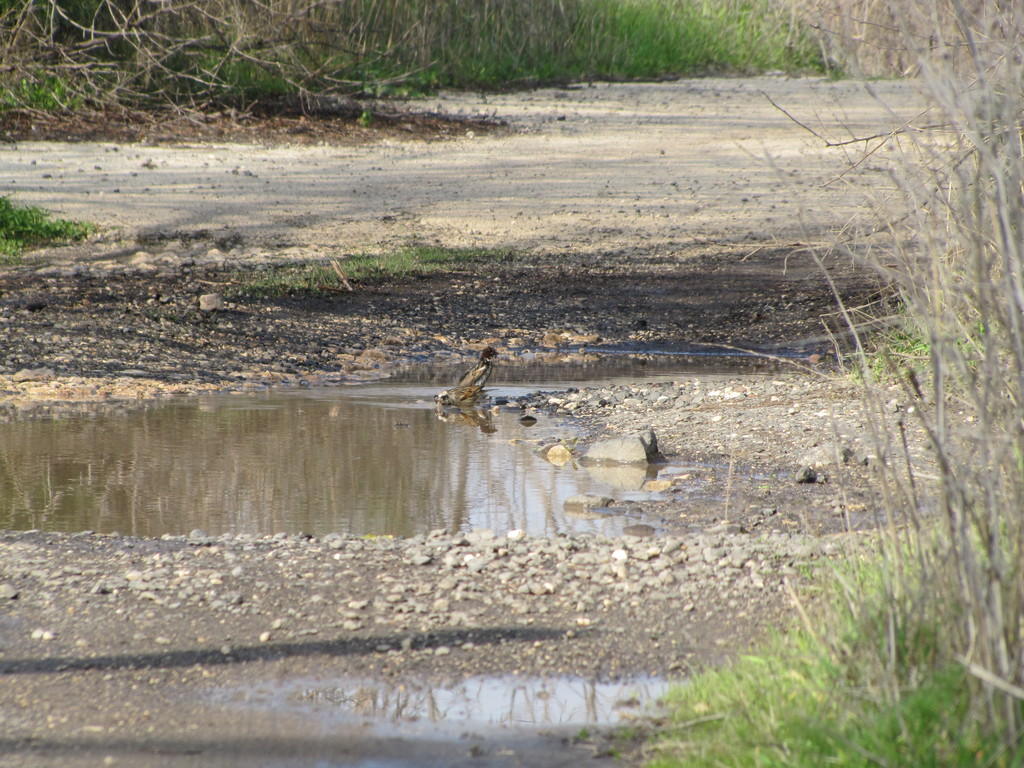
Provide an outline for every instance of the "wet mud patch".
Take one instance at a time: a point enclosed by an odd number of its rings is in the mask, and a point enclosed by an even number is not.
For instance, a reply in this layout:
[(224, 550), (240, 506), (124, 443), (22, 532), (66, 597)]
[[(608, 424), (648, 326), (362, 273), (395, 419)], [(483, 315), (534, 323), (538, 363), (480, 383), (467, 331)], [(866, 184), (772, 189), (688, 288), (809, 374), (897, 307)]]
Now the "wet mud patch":
[[(260, 268), (208, 264), (197, 258), (164, 260), (150, 254), (132, 264), (135, 252), (124, 253), (121, 259), (63, 267), (9, 268), (0, 273), (0, 314), (10, 341), (0, 353), (0, 374), (10, 376), (22, 369), (48, 368), (59, 376), (117, 376), (232, 386), (248, 381), (271, 383), (295, 376), (370, 374), (403, 363), (444, 361), (447, 354), (472, 354), (473, 345), (493, 342), (503, 355), (611, 350), (693, 352), (757, 351), (792, 357), (831, 353), (839, 329), (835, 298), (820, 268), (802, 250), (762, 248), (748, 254), (696, 246), (669, 257), (606, 254), (602, 258), (524, 255), (474, 264), (470, 270), (364, 281), (351, 292), (299, 292), (268, 298), (245, 292), (244, 287)], [(878, 293), (874, 278), (837, 257), (830, 276), (849, 305), (864, 304)], [(199, 309), (199, 295), (237, 292), (215, 313)]]

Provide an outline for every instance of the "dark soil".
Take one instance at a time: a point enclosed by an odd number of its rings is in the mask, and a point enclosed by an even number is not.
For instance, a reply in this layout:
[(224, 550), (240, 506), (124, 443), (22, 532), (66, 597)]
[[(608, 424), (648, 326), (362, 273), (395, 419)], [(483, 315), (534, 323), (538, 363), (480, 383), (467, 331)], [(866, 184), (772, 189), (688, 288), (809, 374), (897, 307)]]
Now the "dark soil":
[[(107, 376), (142, 368), (148, 377), (170, 381), (189, 379), (228, 383), (259, 369), (310, 374), (351, 371), (354, 357), (369, 349), (381, 350), (374, 363), (421, 360), (438, 351), (497, 341), (511, 351), (588, 347), (682, 352), (752, 350), (788, 356), (831, 353), (837, 305), (820, 270), (808, 257), (788, 249), (763, 247), (742, 260), (735, 252), (699, 248), (672, 258), (609, 255), (593, 260), (576, 257), (520, 257), (476, 263), (470, 271), (368, 281), (349, 292), (306, 292), (263, 299), (243, 290), (249, 276), (234, 268), (179, 267), (154, 274), (87, 272), (41, 276), (29, 268), (11, 268), (0, 272), (0, 307), (7, 321), (7, 340), (0, 356), (0, 373), (46, 366), (62, 375)], [(863, 304), (877, 289), (870, 277), (837, 260), (832, 275), (848, 304)], [(199, 311), (197, 296), (217, 291), (235, 295), (226, 311), (209, 314)]]
[(480, 134), (509, 130), (502, 121), (483, 118), (463, 118), (419, 112), (402, 112), (386, 108), (383, 112), (368, 102), (364, 119), (359, 112), (346, 114), (304, 113), (296, 109), (265, 106), (248, 110), (194, 111), (83, 110), (71, 114), (16, 110), (0, 111), (0, 141), (109, 141), (122, 143), (167, 144), (214, 141), (225, 141), (268, 145), (325, 143), (341, 145), (361, 144), (393, 138), (432, 141), (465, 135), (468, 130)]

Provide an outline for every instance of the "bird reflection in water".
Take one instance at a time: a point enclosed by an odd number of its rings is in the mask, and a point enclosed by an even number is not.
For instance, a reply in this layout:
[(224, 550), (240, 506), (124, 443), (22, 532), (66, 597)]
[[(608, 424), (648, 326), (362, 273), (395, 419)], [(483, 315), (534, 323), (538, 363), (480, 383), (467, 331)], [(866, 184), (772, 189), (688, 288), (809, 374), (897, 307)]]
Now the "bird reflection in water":
[(444, 410), (438, 409), (436, 415), (439, 420), (451, 424), (474, 427), (478, 427), (485, 434), (495, 433), (497, 429), (493, 422), (490, 412), (483, 409), (461, 409), (457, 411)]

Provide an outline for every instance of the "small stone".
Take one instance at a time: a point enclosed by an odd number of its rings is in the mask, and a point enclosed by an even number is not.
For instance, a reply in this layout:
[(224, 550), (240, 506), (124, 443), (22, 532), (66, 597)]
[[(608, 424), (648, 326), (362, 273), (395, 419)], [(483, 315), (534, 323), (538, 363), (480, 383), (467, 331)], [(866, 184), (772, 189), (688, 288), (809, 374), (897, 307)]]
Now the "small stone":
[(726, 556), (727, 550), (723, 547), (708, 547), (703, 550), (702, 554), (706, 563), (712, 564), (716, 563)]
[(794, 478), (795, 482), (799, 484), (810, 484), (820, 482), (818, 478), (819, 476), (816, 470), (808, 466), (804, 466), (795, 473)]
[(200, 295), (198, 300), (200, 311), (208, 313), (223, 310), (226, 305), (223, 297), (219, 292)]
[(44, 367), (32, 369), (25, 368), (18, 371), (11, 377), (12, 381), (17, 382), (40, 381), (45, 381), (52, 380), (56, 375), (53, 369)]
[(19, 591), (14, 586), (9, 583), (2, 583), (0, 586), (0, 599), (13, 600), (19, 598)]
[(582, 507), (586, 508), (599, 507), (607, 507), (614, 504), (614, 499), (610, 497), (593, 494), (575, 494), (566, 498), (563, 504), (564, 507)]
[(672, 487), (672, 481), (663, 479), (658, 479), (654, 480), (651, 480), (645, 483), (642, 490), (649, 492), (659, 492), (667, 490)]
[(272, 636), (270, 631), (263, 631), (259, 636), (259, 642), (264, 643), (269, 642)]

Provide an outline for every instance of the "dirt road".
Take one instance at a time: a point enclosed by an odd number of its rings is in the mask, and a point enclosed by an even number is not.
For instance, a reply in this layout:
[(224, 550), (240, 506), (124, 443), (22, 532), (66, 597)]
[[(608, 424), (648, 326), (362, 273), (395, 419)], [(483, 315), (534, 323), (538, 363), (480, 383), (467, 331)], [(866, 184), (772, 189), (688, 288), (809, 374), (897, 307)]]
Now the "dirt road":
[[(200, 233), (226, 244), (343, 254), (420, 240), (454, 246), (502, 246), (546, 252), (598, 253), (624, 251), (664, 252), (695, 243), (757, 243), (792, 240), (845, 224), (863, 201), (841, 178), (851, 159), (860, 157), (862, 143), (828, 148), (822, 139), (837, 141), (887, 132), (918, 111), (914, 87), (905, 83), (864, 83), (766, 77), (753, 79), (705, 79), (656, 84), (604, 84), (489, 96), (447, 95), (414, 106), (465, 115), (491, 115), (509, 121), (512, 132), (433, 142), (388, 140), (359, 146), (259, 146), (215, 143), (171, 146), (21, 143), (0, 150), (0, 186), (20, 203), (40, 205), (64, 215), (121, 227), (125, 235), (193, 236)], [(860, 167), (861, 174), (884, 176), (881, 156)], [(769, 98), (822, 136), (818, 139), (769, 102)]]
[[(238, 349), (252, 353), (252, 367), (289, 359), (279, 378), (346, 371), (363, 356), (355, 340), (385, 358), (405, 347), (433, 356), (494, 333), (509, 344), (503, 355), (540, 343), (568, 317), (578, 340), (598, 332), (613, 342), (721, 341), (758, 327), (775, 342), (810, 332), (829, 295), (820, 282), (797, 302), (784, 296), (790, 251), (850, 222), (863, 199), (841, 176), (866, 145), (825, 146), (825, 141), (887, 132), (917, 112), (913, 85), (768, 78), (589, 86), (490, 96), (446, 95), (421, 107), (505, 119), (510, 129), (431, 142), (388, 140), (364, 145), (19, 143), (0, 149), (0, 186), (18, 201), (111, 227), (88, 243), (29, 254), (26, 267), (0, 272), (0, 322), (12, 341), (0, 363), (4, 397), (96, 397), (118, 375), (114, 394), (151, 393), (142, 374), (187, 391), (199, 366), (209, 387), (252, 372), (239, 368)], [(223, 692), (243, 699), (260, 685), (378, 670), (393, 677), (447, 669), (562, 673), (600, 651), (617, 676), (670, 670), (701, 661), (701, 639), (715, 656), (777, 615), (788, 598), (784, 580), (826, 551), (816, 542), (759, 539), (728, 525), (655, 553), (644, 541), (572, 545), (573, 561), (558, 543), (494, 544), (525, 562), (533, 581), (561, 565), (594, 570), (594, 595), (566, 576), (567, 597), (514, 575), (452, 580), (442, 564), (450, 549), (492, 546), (486, 541), (333, 546), (329, 541), (160, 541), (10, 532), (1, 541), (6, 581), (0, 585), (0, 707), (5, 723), (0, 760), (11, 765), (548, 765), (574, 765), (605, 745), (532, 735), (411, 740), (407, 734), (368, 737), (359, 723), (342, 726), (306, 707), (224, 707)], [(206, 323), (194, 305), (206, 272), (276, 259), (348, 254), (409, 243), (516, 248), (530, 258), (462, 278), (458, 292), (435, 277), (405, 294), (402, 285), (383, 284), (343, 305), (306, 297), (239, 308), (218, 324)], [(701, 393), (673, 390), (674, 409), (651, 417), (641, 399), (617, 416), (621, 424), (662, 419), (673, 451), (693, 446), (684, 433), (700, 431), (708, 452), (742, 443), (751, 462), (832, 434), (826, 414), (837, 393), (817, 381), (813, 409), (789, 388), (718, 401)], [(429, 595), (454, 589), (476, 611), (471, 628)], [(344, 338), (326, 364), (307, 337), (314, 316), (321, 332)], [(53, 366), (53, 382), (14, 382), (16, 369)], [(885, 179), (884, 154), (860, 163), (861, 178)], [(609, 569), (623, 556), (648, 582), (632, 583)], [(779, 442), (773, 422), (786, 419), (794, 437), (764, 453), (757, 442)], [(400, 612), (378, 594), (378, 578), (396, 583)], [(703, 283), (731, 287), (726, 300), (702, 302)], [(680, 614), (681, 589), (708, 588)], [(829, 509), (829, 489), (811, 485), (815, 505)], [(637, 324), (637, 301), (655, 296), (644, 318)], [(505, 315), (479, 312), (478, 293)], [(620, 280), (626, 300), (604, 307)], [(766, 95), (821, 137), (815, 137), (770, 103)], [(512, 623), (508, 606), (521, 603), (530, 610)], [(605, 612), (591, 631), (584, 608)], [(622, 636), (639, 654), (615, 653)], [(520, 279), (534, 301), (516, 300)], [(384, 319), (374, 326), (358, 322), (372, 312)], [(697, 250), (702, 260), (676, 263)], [(544, 301), (549, 281), (561, 286)]]

